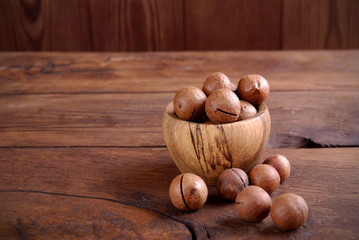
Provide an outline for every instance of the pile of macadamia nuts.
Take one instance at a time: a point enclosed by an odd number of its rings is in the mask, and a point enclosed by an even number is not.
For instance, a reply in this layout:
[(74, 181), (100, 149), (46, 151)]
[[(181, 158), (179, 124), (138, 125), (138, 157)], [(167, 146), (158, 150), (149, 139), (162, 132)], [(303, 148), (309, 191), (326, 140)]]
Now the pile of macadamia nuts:
[[(308, 207), (305, 200), (301, 196), (291, 193), (282, 194), (272, 202), (270, 195), (272, 193), (288, 178), (291, 168), (290, 163), (286, 157), (280, 154), (276, 154), (265, 159), (264, 164), (258, 164), (252, 169), (248, 175), (242, 170), (238, 168), (231, 168), (224, 171), (219, 177), (217, 183), (217, 189), (219, 194), (225, 199), (235, 202), (238, 213), (242, 219), (251, 222), (260, 222), (270, 214), (273, 222), (281, 229), (287, 231), (297, 229), (305, 223), (308, 216)], [(201, 177), (191, 173), (183, 173), (174, 178), (169, 189), (169, 198), (173, 205), (180, 210), (189, 211), (197, 210), (205, 204), (208, 194), (208, 189), (206, 184)]]
[[(270, 214), (274, 223), (283, 230), (295, 230), (304, 224), (308, 215), (308, 207), (304, 199), (298, 195), (291, 193), (282, 194), (272, 202), (270, 195), (289, 177), (291, 169), (290, 163), (285, 156), (278, 154), (266, 158), (262, 164), (258, 164), (247, 174), (242, 169), (236, 168), (226, 169), (219, 177), (217, 183), (218, 193), (225, 199), (233, 201), (241, 218), (250, 222), (260, 222)], [(257, 107), (266, 100), (269, 94), (269, 85), (265, 78), (259, 75), (248, 75), (241, 78), (236, 87), (224, 73), (214, 72), (206, 79), (201, 90), (195, 87), (182, 88), (175, 96), (173, 103), (176, 116), (184, 120), (198, 122), (227, 123), (250, 118), (257, 113)], [(174, 178), (169, 189), (169, 198), (173, 205), (180, 210), (189, 211), (197, 210), (205, 204), (208, 194), (208, 187), (201, 177), (191, 173), (183, 173)]]
[(173, 101), (174, 111), (177, 117), (184, 120), (196, 122), (204, 122), (209, 121), (213, 123), (228, 123), (237, 121), (247, 119), (255, 115), (257, 112), (256, 106), (257, 106), (265, 101), (269, 94), (269, 85), (265, 78), (259, 75), (247, 75), (241, 78), (236, 87), (226, 75), (220, 72), (214, 72), (208, 76), (203, 85), (202, 90), (196, 87), (186, 87), (177, 92)]

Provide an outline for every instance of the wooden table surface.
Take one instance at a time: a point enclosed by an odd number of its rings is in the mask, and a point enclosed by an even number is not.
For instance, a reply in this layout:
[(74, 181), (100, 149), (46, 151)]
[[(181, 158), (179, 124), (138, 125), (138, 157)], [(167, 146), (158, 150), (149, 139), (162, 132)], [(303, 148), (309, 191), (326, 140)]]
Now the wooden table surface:
[[(0, 53), (0, 239), (258, 239), (359, 239), (359, 50), (346, 51), (194, 52), (124, 53)], [(236, 83), (244, 74), (257, 73), (266, 77), (271, 87), (271, 93), (267, 103), (272, 119), (272, 130), (268, 145), (261, 161), (271, 154), (280, 153), (288, 157), (292, 165), (291, 177), (271, 195), (273, 200), (283, 193), (291, 192), (301, 195), (309, 205), (309, 216), (305, 225), (295, 231), (283, 232), (276, 227), (270, 217), (259, 223), (247, 223), (237, 215), (234, 204), (221, 199), (213, 186), (209, 188), (209, 196), (204, 207), (194, 212), (185, 212), (175, 209), (169, 200), (168, 191), (171, 180), (180, 173), (173, 162), (162, 137), (161, 120), (165, 106), (172, 100), (176, 91), (188, 85), (200, 87), (207, 76), (214, 71), (223, 71)]]

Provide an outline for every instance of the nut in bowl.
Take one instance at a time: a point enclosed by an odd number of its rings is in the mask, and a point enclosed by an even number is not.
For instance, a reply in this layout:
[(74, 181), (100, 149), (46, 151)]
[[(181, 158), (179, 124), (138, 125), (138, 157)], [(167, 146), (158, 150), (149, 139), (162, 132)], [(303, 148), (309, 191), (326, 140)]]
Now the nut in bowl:
[(162, 129), (164, 138), (168, 149), (176, 165), (182, 173), (192, 173), (198, 175), (209, 185), (216, 185), (218, 177), (225, 169), (232, 168), (240, 168), (248, 173), (258, 162), (267, 144), (270, 133), (271, 125), (270, 115), (267, 107), (263, 102), (257, 107), (258, 113), (249, 119), (227, 123), (214, 123), (208, 122), (200, 123), (183, 120), (177, 117), (174, 112), (173, 102), (170, 102), (165, 109), (162, 120)]

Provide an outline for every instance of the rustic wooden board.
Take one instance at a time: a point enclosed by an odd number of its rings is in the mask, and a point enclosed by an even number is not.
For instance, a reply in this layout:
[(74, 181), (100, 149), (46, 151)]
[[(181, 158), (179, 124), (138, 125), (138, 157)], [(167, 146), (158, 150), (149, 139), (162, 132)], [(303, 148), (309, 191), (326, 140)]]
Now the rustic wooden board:
[(179, 0), (173, 1), (161, 0), (147, 1), (142, 0), (108, 1), (96, 0), (83, 2), (67, 0), (35, 1), (26, 2), (17, 0), (10, 1), (0, 0), (0, 31), (4, 34), (0, 41), (0, 50), (21, 51), (34, 51), (38, 50), (57, 51), (157, 51), (186, 50), (195, 49), (199, 50), (234, 49), (280, 49), (280, 36), (281, 0), (276, 0), (271, 2), (246, 0), (241, 1), (231, 0), (224, 2), (219, 0), (203, 1), (194, 1)]
[(259, 49), (269, 49), (273, 50), (280, 49), (280, 37), (281, 4), (281, 0), (274, 0), (270, 2), (263, 0), (250, 1), (246, 0), (242, 1), (233, 0), (225, 1), (214, 0), (208, 1), (198, 1), (184, 0), (184, 16), (185, 26), (184, 38), (186, 50), (225, 50), (244, 49), (248, 50)]
[(282, 38), (282, 49), (334, 49), (359, 48), (359, 33), (358, 29), (359, 15), (359, 2), (355, 0), (285, 0), (282, 4)]
[(96, 198), (90, 198), (74, 195), (46, 193), (38, 193), (22, 191), (8, 192), (0, 192), (0, 239), (192, 239), (192, 235), (185, 225), (153, 211), (126, 205), (112, 199)]
[[(165, 146), (161, 126), (162, 114), (168, 102), (173, 101), (174, 93), (148, 93), (144, 94), (50, 94), (4, 95), (0, 96), (0, 146), (156, 146)], [(310, 91), (282, 92), (271, 92), (267, 103), (272, 119), (272, 128), (268, 148), (282, 147), (329, 146), (359, 146), (359, 110), (356, 106), (358, 101), (359, 91)]]
[[(108, 230), (113, 229), (131, 238), (133, 233), (144, 234), (144, 230), (152, 231), (151, 227), (154, 221), (159, 221), (157, 227), (163, 230), (181, 227), (172, 234), (186, 234), (186, 229), (168, 220), (170, 218), (186, 224), (198, 239), (233, 239), (238, 238), (251, 239), (255, 238), (302, 239), (355, 239), (359, 236), (357, 212), (359, 205), (358, 194), (359, 170), (357, 160), (359, 156), (359, 148), (303, 149), (268, 149), (262, 159), (275, 153), (281, 153), (288, 157), (292, 166), (291, 177), (272, 194), (273, 200), (281, 194), (291, 192), (301, 195), (309, 205), (309, 216), (306, 224), (296, 231), (283, 232), (276, 228), (269, 217), (259, 224), (244, 222), (237, 214), (233, 203), (226, 202), (219, 197), (214, 187), (210, 187), (208, 200), (204, 207), (195, 212), (185, 213), (174, 208), (168, 199), (168, 188), (171, 181), (179, 172), (172, 161), (166, 148), (1, 148), (0, 153), (0, 204), (1, 233), (16, 237), (23, 236), (37, 236), (47, 238), (66, 236), (81, 238), (81, 236), (96, 238), (96, 229), (102, 227), (101, 236), (106, 236)], [(125, 228), (115, 229), (116, 224), (122, 219), (127, 224)], [(145, 218), (131, 217), (131, 213), (139, 214)]]
[(268, 100), (268, 106), (271, 112), (272, 126), (272, 133), (268, 147), (312, 147), (359, 146), (359, 141), (359, 110), (356, 106), (359, 96), (359, 92), (355, 91), (344, 91), (328, 92), (324, 91), (302, 92), (295, 92), (285, 91), (287, 92), (273, 93)]
[(339, 90), (359, 90), (359, 84), (358, 80), (359, 68), (357, 61), (359, 57), (359, 51), (333, 51), (329, 52), (321, 51), (283, 52), (274, 51), (270, 52), (257, 51), (253, 52), (197, 52), (120, 54), (116, 53), (36, 53), (0, 53), (0, 93), (4, 94), (21, 93), (59, 93), (100, 92), (104, 93), (113, 92), (121, 93), (126, 92), (175, 92), (186, 86), (194, 86), (201, 87), (208, 74), (217, 71), (225, 72), (236, 84), (243, 75), (256, 73), (265, 76), (269, 82), (272, 91), (297, 90), (326, 90), (330, 91)]
[(274, 0), (270, 1), (262, 0), (199, 0), (195, 1), (185, 0), (151, 0), (125, 0), (121, 1), (111, 0), (104, 1), (100, 0), (84, 1), (60, 0), (27, 1), (15, 0), (0, 0), (0, 50), (15, 51), (36, 51), (40, 50), (55, 51), (155, 51), (192, 50), (219, 50), (260, 49), (264, 50), (285, 49), (323, 49), (358, 48), (359, 44), (357, 27), (359, 7), (358, 0)]
[[(69, 238), (73, 239), (122, 238), (130, 239), (147, 238), (175, 239), (179, 238), (216, 239), (256, 239), (260, 238), (297, 239), (355, 239), (359, 237), (357, 210), (359, 206), (358, 194), (359, 172), (357, 161), (359, 154), (359, 110), (357, 106), (359, 94), (359, 68), (356, 63), (359, 56), (359, 51), (305, 52), (213, 52), (115, 54), (84, 53), (70, 54), (48, 53), (0, 53), (0, 239), (34, 238), (38, 239)], [(272, 129), (270, 141), (262, 159), (277, 152), (286, 155), (292, 163), (292, 175), (272, 196), (273, 200), (282, 193), (293, 192), (303, 196), (307, 201), (310, 209), (308, 222), (295, 232), (283, 232), (276, 228), (269, 217), (257, 225), (241, 220), (236, 213), (234, 205), (221, 199), (218, 195), (215, 187), (209, 187), (209, 199), (203, 208), (195, 212), (185, 213), (174, 208), (168, 199), (168, 188), (171, 181), (179, 172), (165, 147), (161, 131), (162, 112), (177, 90), (184, 86), (192, 85), (200, 87), (205, 77), (219, 68), (234, 80), (247, 73), (259, 73), (267, 77), (271, 84), (272, 92), (267, 102), (272, 118)], [(342, 148), (308, 149), (287, 149), (302, 147), (334, 147)]]

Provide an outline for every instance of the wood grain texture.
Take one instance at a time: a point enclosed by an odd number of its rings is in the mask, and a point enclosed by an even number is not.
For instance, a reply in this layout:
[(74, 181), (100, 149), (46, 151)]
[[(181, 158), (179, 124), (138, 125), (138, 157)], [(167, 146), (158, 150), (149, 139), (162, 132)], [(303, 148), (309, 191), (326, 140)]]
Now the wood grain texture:
[(26, 1), (18, 0), (14, 1), (0, 0), (1, 17), (0, 29), (7, 33), (1, 37), (0, 50), (62, 51), (133, 51), (176, 50), (183, 49), (183, 41), (174, 41), (183, 35), (183, 28), (182, 1), (136, 1), (128, 0), (124, 1), (108, 0), (104, 1), (100, 0), (88, 1), (74, 0), (36, 0)]
[(217, 71), (224, 72), (236, 84), (243, 75), (255, 73), (260, 74), (268, 80), (272, 91), (297, 90), (324, 90), (328, 91), (343, 90), (359, 90), (359, 67), (357, 63), (359, 58), (359, 51), (303, 51), (299, 52), (281, 51), (266, 52), (262, 51), (244, 52), (187, 52), (165, 53), (116, 53), (73, 53), (69, 54), (61, 53), (7, 53), (0, 53), (0, 93), (4, 94), (23, 93), (108, 93), (175, 92), (186, 86), (196, 86), (201, 88), (204, 81), (210, 73)]
[[(89, 239), (108, 238), (145, 239), (149, 238), (164, 239), (322, 239), (359, 239), (357, 210), (359, 206), (358, 185), (359, 134), (358, 83), (359, 69), (357, 65), (359, 51), (269, 52), (244, 52), (128, 53), (121, 54), (109, 53), (0, 53), (0, 239)], [(301, 195), (309, 204), (309, 217), (305, 225), (296, 231), (284, 232), (278, 229), (269, 217), (257, 224), (245, 222), (238, 216), (234, 205), (220, 198), (215, 187), (210, 187), (207, 203), (198, 211), (187, 213), (177, 210), (169, 201), (168, 190), (171, 180), (180, 173), (164, 144), (161, 128), (163, 110), (181, 87), (192, 85), (200, 87), (207, 75), (214, 71), (223, 71), (235, 81), (245, 74), (256, 73), (264, 75), (269, 81), (272, 91), (266, 103), (270, 111), (272, 122), (271, 136), (261, 161), (276, 153), (284, 154), (292, 164), (291, 176), (271, 195), (273, 200), (283, 193), (291, 192)], [(38, 2), (24, 1), (28, 5)], [(89, 6), (96, 1), (88, 1)]]
[(39, 0), (21, 1), (12, 1), (2, 0), (0, 3), (1, 15), (3, 19), (1, 27), (5, 30), (6, 34), (2, 34), (1, 41), (2, 50), (6, 49), (11, 51), (16, 50), (20, 51), (29, 50), (35, 51), (44, 50), (51, 50), (64, 51), (72, 49), (76, 49), (79, 51), (91, 51), (91, 40), (90, 29), (88, 23), (89, 18), (88, 13), (88, 1), (43, 1)]
[(186, 50), (247, 50), (308, 49), (342, 49), (359, 47), (359, 33), (356, 27), (358, 21), (359, 3), (355, 0), (321, 0), (289, 1), (273, 0), (269, 2), (264, 0), (202, 0), (198, 1), (182, 0), (120, 0), (94, 0), (90, 1), (72, 0), (0, 0), (0, 50), (4, 51), (163, 51)]
[(274, 147), (332, 147), (357, 146), (359, 137), (359, 123), (357, 119), (359, 115), (358, 108), (355, 106), (359, 96), (359, 92), (355, 91), (337, 91), (332, 93), (317, 91), (308, 93), (304, 92), (288, 92), (274, 93), (270, 95), (267, 104), (271, 112), (272, 126), (272, 134), (267, 147), (271, 148)]
[(185, 50), (225, 50), (244, 49), (248, 50), (259, 49), (280, 49), (280, 22), (281, 0), (276, 0), (269, 2), (264, 0), (240, 1), (236, 0), (222, 1), (217, 0), (201, 1), (196, 1), (184, 0), (185, 22)]
[[(164, 146), (161, 125), (163, 112), (168, 103), (173, 100), (174, 93), (142, 93), (140, 94), (44, 94), (4, 95), (0, 96), (0, 146), (6, 147), (25, 146)], [(327, 146), (359, 146), (359, 116), (359, 110), (356, 106), (359, 95), (358, 91), (340, 91), (334, 92), (316, 91), (283, 92), (279, 91), (271, 93), (266, 103), (270, 111), (272, 122), (271, 134), (268, 145), (269, 148), (284, 147)]]
[(0, 192), (0, 199), (1, 203), (0, 210), (0, 239), (192, 239), (191, 233), (184, 224), (175, 221), (163, 215), (150, 210), (129, 206), (112, 199), (78, 196), (80, 195), (73, 195), (39, 192), (17, 191)]
[[(139, 219), (130, 217), (131, 213), (145, 214), (146, 218), (140, 222), (140, 226), (151, 226), (152, 221), (160, 218), (157, 228), (168, 227), (166, 217), (185, 223), (198, 239), (234, 239), (240, 237), (246, 239), (260, 238), (271, 239), (286, 239), (290, 238), (301, 239), (314, 239), (318, 238), (335, 239), (355, 239), (359, 236), (357, 212), (359, 205), (357, 188), (359, 180), (357, 160), (359, 156), (359, 148), (303, 149), (270, 149), (265, 152), (261, 161), (272, 154), (281, 153), (290, 160), (292, 167), (291, 175), (271, 196), (273, 200), (283, 193), (292, 192), (300, 195), (307, 201), (309, 208), (309, 216), (306, 224), (296, 231), (284, 232), (275, 227), (270, 217), (258, 224), (245, 222), (237, 215), (234, 205), (220, 198), (215, 188), (210, 188), (208, 199), (204, 207), (197, 211), (185, 214), (171, 205), (168, 196), (168, 190), (171, 180), (179, 173), (166, 149), (162, 148), (31, 148), (24, 149), (9, 148), (0, 150), (0, 196), (2, 204), (0, 214), (8, 217), (9, 221), (5, 221), (6, 217), (0, 218), (5, 224), (1, 224), (2, 232), (18, 238), (20, 232), (25, 235), (38, 234), (45, 237), (68, 233), (75, 237), (87, 236), (95, 238), (96, 227), (102, 227), (102, 236), (123, 217), (125, 222), (129, 221), (127, 236), (131, 237), (138, 226), (134, 223)], [(91, 198), (104, 198), (122, 202), (118, 203)], [(50, 226), (48, 220), (52, 219), (54, 225)], [(106, 214), (105, 218), (97, 218), (102, 214)], [(31, 230), (31, 218), (35, 227)], [(51, 218), (52, 213), (60, 218)], [(73, 230), (78, 227), (84, 231)], [(62, 227), (55, 231), (56, 226)], [(166, 216), (161, 218), (158, 214)], [(39, 216), (38, 221), (34, 216)], [(148, 212), (151, 208), (154, 212)], [(47, 233), (44, 229), (50, 229)]]
[(167, 148), (176, 164), (182, 173), (192, 173), (198, 175), (209, 185), (216, 185), (218, 178), (223, 171), (229, 168), (240, 168), (248, 173), (259, 161), (267, 145), (271, 128), (271, 121), (269, 111), (265, 104), (259, 105), (257, 115), (250, 119), (225, 124), (199, 123), (184, 121), (175, 116), (173, 103), (171, 101), (167, 106), (163, 114), (162, 121), (162, 132)]
[(359, 2), (355, 0), (283, 0), (282, 32), (282, 49), (334, 49), (359, 48), (359, 33), (358, 29), (359, 15)]

